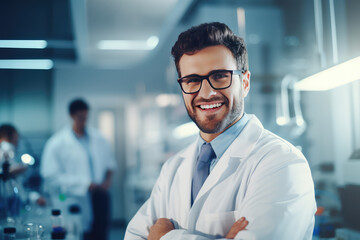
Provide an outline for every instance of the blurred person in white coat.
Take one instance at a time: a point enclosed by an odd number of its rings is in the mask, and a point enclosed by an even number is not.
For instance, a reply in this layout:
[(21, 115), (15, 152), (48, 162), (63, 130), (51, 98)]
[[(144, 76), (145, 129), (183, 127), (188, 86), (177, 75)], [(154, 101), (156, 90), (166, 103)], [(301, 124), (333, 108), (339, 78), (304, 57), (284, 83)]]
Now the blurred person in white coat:
[[(2, 159), (2, 153), (3, 155), (6, 151), (2, 149), (8, 149), (9, 152), (15, 153), (18, 146), (19, 138), (19, 134), (16, 128), (11, 124), (1, 124), (0, 127), (0, 163)], [(16, 176), (21, 174), (25, 172), (27, 168), (24, 164), (20, 163), (16, 163), (15, 161), (11, 161), (10, 172), (12, 174)], [(12, 158), (14, 157), (13, 155)], [(0, 168), (2, 167), (1, 165)]]
[(116, 165), (114, 155), (108, 142), (97, 130), (86, 126), (89, 108), (87, 103), (81, 99), (75, 99), (69, 105), (69, 113), (72, 120), (72, 126), (68, 126), (58, 132), (51, 137), (46, 144), (43, 152), (41, 166), (41, 175), (43, 176), (46, 187), (52, 195), (53, 205), (60, 204), (59, 195), (67, 198), (71, 204), (76, 203), (80, 205), (83, 219), (84, 239), (98, 240), (101, 239), (106, 240), (110, 215), (110, 202), (109, 189), (111, 184), (112, 172)]
[(126, 240), (146, 239), (177, 240), (234, 239), (264, 239), (289, 240), (312, 239), (316, 207), (313, 181), (308, 164), (302, 153), (288, 142), (266, 130), (255, 116), (244, 112), (244, 99), (250, 90), (250, 73), (248, 68), (247, 51), (243, 39), (235, 35), (224, 23), (206, 23), (192, 28), (180, 34), (172, 50), (179, 77), (178, 81), (182, 90), (184, 103), (190, 117), (200, 129), (199, 137), (194, 143), (165, 162), (150, 197), (138, 211), (128, 225), (125, 236)]

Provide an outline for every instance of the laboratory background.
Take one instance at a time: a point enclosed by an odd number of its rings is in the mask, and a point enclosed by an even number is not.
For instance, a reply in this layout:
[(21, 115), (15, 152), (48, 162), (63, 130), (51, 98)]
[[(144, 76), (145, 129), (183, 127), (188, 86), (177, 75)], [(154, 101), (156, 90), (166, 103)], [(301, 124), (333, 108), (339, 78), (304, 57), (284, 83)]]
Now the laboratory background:
[[(0, 124), (12, 124), (19, 132), (19, 141), (11, 162), (27, 166), (27, 170), (14, 180), (12, 194), (23, 193), (15, 221), (25, 228), (17, 228), (18, 235), (27, 230), (48, 231), (46, 225), (50, 220), (50, 205), (40, 206), (36, 203), (37, 196), (46, 196), (45, 184), (40, 174), (41, 158), (46, 142), (53, 134), (72, 122), (68, 112), (68, 103), (77, 97), (86, 100), (90, 107), (88, 125), (98, 129), (110, 143), (116, 162), (111, 185), (111, 215), (109, 240), (122, 239), (128, 222), (148, 197), (164, 162), (174, 154), (192, 142), (198, 135), (198, 129), (188, 116), (183, 103), (175, 66), (170, 53), (179, 33), (199, 23), (218, 21), (227, 24), (235, 33), (244, 38), (248, 49), (251, 76), (250, 93), (245, 99), (245, 112), (255, 114), (267, 129), (284, 138), (301, 150), (309, 162), (315, 185), (317, 208), (314, 239), (360, 239), (360, 20), (360, 1), (355, 0), (128, 0), (4, 0), (0, 2)], [(4, 188), (9, 181), (1, 176), (0, 183)], [(67, 213), (63, 213), (63, 218), (69, 217)], [(40, 218), (45, 222), (31, 220)], [(3, 218), (1, 232), (5, 226)]]

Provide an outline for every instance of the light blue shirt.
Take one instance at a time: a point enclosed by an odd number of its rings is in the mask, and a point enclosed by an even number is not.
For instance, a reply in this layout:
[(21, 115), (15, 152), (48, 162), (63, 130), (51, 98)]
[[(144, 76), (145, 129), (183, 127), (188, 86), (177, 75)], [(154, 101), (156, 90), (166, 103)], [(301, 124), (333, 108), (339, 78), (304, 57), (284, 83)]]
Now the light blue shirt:
[[(241, 119), (210, 142), (211, 145), (216, 155), (216, 158), (212, 159), (210, 164), (210, 168), (209, 172), (211, 172), (225, 151), (238, 136), (241, 132), (247, 123), (249, 119), (247, 114), (245, 113), (244, 113)], [(200, 153), (200, 149), (201, 147), (205, 142), (200, 136), (198, 143), (198, 154)]]

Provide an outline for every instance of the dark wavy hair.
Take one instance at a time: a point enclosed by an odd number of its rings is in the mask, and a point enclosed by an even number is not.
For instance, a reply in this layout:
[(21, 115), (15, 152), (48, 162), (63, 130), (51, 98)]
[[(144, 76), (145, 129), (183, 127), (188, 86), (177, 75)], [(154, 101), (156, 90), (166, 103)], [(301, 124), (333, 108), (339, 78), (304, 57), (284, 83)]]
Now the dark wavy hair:
[(179, 77), (181, 77), (179, 65), (180, 58), (185, 54), (190, 55), (194, 54), (198, 51), (211, 46), (222, 45), (228, 48), (232, 53), (237, 63), (238, 70), (248, 70), (248, 56), (244, 40), (242, 38), (235, 35), (226, 24), (218, 22), (213, 22), (209, 23), (204, 23), (200, 25), (191, 28), (183, 32), (179, 35), (178, 39), (172, 48), (171, 54), (174, 58), (175, 63)]
[(87, 110), (89, 110), (89, 107), (87, 103), (82, 99), (79, 98), (77, 99), (72, 100), (70, 104), (69, 105), (68, 110), (70, 115), (72, 115), (80, 111)]
[(15, 136), (15, 134), (19, 134), (18, 133), (16, 129), (13, 125), (9, 124), (2, 124), (0, 127), (0, 138), (4, 138), (10, 140), (8, 141), (12, 142)]

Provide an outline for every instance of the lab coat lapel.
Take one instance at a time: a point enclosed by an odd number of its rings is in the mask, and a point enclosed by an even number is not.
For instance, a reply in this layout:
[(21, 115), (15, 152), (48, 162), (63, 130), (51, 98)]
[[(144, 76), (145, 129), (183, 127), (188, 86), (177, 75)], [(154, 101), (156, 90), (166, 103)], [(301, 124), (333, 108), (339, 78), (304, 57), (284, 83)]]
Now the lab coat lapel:
[(194, 143), (187, 148), (179, 157), (183, 159), (183, 163), (179, 166), (178, 171), (178, 175), (181, 179), (179, 180), (182, 182), (179, 186), (179, 203), (178, 208), (181, 209), (180, 216), (180, 223), (183, 227), (188, 225), (188, 216), (191, 206), (191, 191), (192, 183), (193, 171), (196, 161), (195, 157), (197, 152), (197, 141)]
[(213, 169), (204, 183), (197, 196), (194, 202), (194, 206), (198, 199), (202, 197), (203, 195), (217, 184), (233, 174), (236, 171), (240, 164), (251, 151), (253, 149), (263, 130), (263, 128), (259, 120), (254, 116), (250, 114), (248, 122), (241, 133), (234, 141), (225, 152)]
[(69, 149), (67, 149), (73, 153), (71, 154), (75, 156), (73, 157), (78, 159), (75, 164), (77, 165), (73, 167), (77, 167), (81, 168), (82, 173), (88, 178), (91, 178), (91, 176), (87, 153), (83, 146), (76, 137), (71, 127), (67, 129), (66, 136), (67, 134), (66, 139), (69, 143)]
[[(200, 190), (194, 202), (194, 207), (198, 199), (199, 199), (218, 183), (228, 177), (235, 172), (239, 164), (240, 164), (241, 158), (235, 156), (231, 156), (229, 151), (231, 146), (230, 146), (228, 150), (225, 152), (207, 178)], [(235, 141), (231, 144), (234, 145)]]

